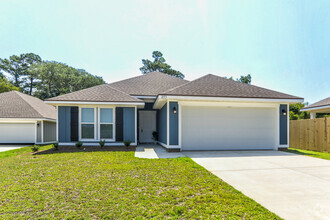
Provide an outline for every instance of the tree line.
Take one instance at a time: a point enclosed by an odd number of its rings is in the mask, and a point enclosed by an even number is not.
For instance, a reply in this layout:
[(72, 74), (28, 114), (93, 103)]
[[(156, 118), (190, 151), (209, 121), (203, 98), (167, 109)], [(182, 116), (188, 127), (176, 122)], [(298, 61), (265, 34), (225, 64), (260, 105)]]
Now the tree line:
[[(103, 78), (89, 73), (83, 69), (78, 69), (57, 61), (43, 61), (39, 55), (32, 53), (26, 53), (18, 55), (13, 55), (8, 58), (0, 58), (0, 93), (15, 90), (37, 97), (41, 99), (45, 99), (76, 91), (105, 83)], [(166, 61), (163, 55), (160, 51), (153, 51), (152, 55), (153, 61), (146, 59), (142, 59), (143, 66), (139, 69), (144, 75), (150, 72), (157, 71), (180, 78), (184, 78), (186, 76), (179, 71), (172, 68)], [(249, 74), (236, 79), (236, 81), (244, 83), (251, 84), (251, 75)], [(232, 77), (228, 78), (234, 80)]]
[(43, 61), (39, 55), (32, 53), (25, 53), (20, 55), (13, 55), (8, 58), (0, 58), (0, 93), (15, 90), (43, 99), (49, 98), (68, 93), (76, 91), (105, 83), (101, 76), (92, 75), (83, 69), (77, 69), (61, 62), (53, 61)]

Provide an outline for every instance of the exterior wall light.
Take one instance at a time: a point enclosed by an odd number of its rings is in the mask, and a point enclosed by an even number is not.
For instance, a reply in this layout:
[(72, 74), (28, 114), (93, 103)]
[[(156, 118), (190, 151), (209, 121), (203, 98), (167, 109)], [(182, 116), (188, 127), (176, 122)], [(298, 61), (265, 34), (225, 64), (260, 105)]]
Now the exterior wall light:
[(285, 116), (286, 116), (287, 113), (285, 109), (282, 109), (282, 115)]
[(177, 111), (176, 107), (173, 107), (173, 114), (176, 114), (177, 112)]

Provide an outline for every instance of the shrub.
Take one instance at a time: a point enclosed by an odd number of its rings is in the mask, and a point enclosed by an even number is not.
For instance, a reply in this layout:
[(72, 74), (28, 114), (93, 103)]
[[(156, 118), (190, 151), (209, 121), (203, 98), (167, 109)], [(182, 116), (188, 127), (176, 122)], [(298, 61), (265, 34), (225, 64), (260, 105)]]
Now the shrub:
[(36, 145), (35, 145), (31, 147), (31, 149), (33, 152), (37, 152), (39, 150), (40, 146)]
[(79, 141), (78, 142), (77, 141), (75, 145), (79, 150), (81, 148), (83, 144), (81, 144), (83, 143)]
[(101, 148), (103, 148), (105, 144), (105, 140), (101, 140), (100, 142), (99, 140), (99, 144)]
[(130, 140), (126, 140), (123, 142), (126, 147), (129, 147), (131, 143), (131, 141)]
[(53, 144), (54, 150), (56, 150), (57, 152), (59, 145), (57, 142)]

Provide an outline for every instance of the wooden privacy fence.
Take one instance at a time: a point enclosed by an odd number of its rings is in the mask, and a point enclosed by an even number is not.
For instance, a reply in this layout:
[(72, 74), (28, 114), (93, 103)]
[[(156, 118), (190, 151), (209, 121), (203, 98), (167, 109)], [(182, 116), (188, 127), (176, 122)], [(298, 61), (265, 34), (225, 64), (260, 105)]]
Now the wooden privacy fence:
[(307, 150), (311, 150), (323, 152), (330, 152), (330, 117), (326, 118), (321, 118), (301, 120), (290, 120), (290, 128), (289, 143), (290, 147), (300, 149)]

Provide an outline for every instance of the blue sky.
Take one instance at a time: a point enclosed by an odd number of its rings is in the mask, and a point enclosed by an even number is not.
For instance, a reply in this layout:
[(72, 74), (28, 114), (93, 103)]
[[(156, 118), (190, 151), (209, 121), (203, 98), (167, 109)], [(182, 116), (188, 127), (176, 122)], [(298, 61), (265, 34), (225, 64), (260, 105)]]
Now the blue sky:
[(299, 0), (250, 1), (246, 0), (236, 1), (222, 1), (164, 0), (100, 1), (64, 1), (56, 0), (26, 1), (9, 0), (1, 2), (0, 13), (0, 58), (7, 58), (11, 55), (32, 52), (38, 54), (45, 60), (56, 60), (101, 76), (108, 82), (114, 81), (140, 74), (141, 58), (151, 58), (152, 51), (160, 50), (169, 64), (186, 75), (186, 79), (191, 80), (209, 73), (236, 78), (249, 73), (252, 75), (252, 84), (303, 97), (310, 103), (330, 96), (330, 0), (309, 1)]

